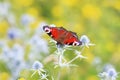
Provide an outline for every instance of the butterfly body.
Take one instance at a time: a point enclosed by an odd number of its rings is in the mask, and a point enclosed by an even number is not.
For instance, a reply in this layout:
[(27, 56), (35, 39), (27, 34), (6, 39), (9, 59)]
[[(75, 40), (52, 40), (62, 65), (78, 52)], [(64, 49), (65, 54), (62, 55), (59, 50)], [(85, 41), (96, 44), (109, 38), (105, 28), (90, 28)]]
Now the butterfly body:
[(77, 33), (75, 33), (71, 31), (69, 31), (62, 27), (56, 27), (44, 26), (43, 29), (49, 36), (57, 42), (57, 46), (58, 44), (63, 45), (69, 45), (78, 46), (82, 44), (81, 40), (80, 42), (79, 40), (76, 34)]

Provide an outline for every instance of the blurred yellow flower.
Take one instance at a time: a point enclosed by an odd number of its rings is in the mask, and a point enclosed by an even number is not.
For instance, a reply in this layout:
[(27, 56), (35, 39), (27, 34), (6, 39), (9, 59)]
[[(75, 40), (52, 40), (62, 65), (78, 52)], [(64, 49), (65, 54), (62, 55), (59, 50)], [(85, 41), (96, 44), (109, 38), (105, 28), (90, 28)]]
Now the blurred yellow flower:
[(84, 5), (82, 9), (82, 13), (84, 17), (89, 19), (98, 20), (99, 19), (101, 15), (101, 11), (100, 8), (94, 5), (90, 4), (85, 4), (87, 5)]
[(61, 17), (63, 14), (63, 8), (60, 6), (54, 6), (52, 10), (52, 12), (53, 16), (57, 17)]
[(10, 80), (10, 75), (6, 72), (2, 72), (4, 73), (0, 73), (0, 80)]
[(99, 80), (99, 78), (95, 75), (91, 75), (93, 76), (89, 76), (88, 75), (87, 80)]
[(29, 14), (35, 17), (38, 17), (39, 13), (38, 9), (34, 7), (32, 7), (28, 9), (27, 12)]
[(116, 45), (111, 41), (110, 41), (107, 43), (106, 44), (105, 48), (106, 46), (106, 50), (110, 51), (108, 52), (112, 52), (116, 49)]
[(120, 44), (119, 42), (117, 49), (120, 54)]
[(111, 0), (104, 0), (102, 3), (103, 6), (111, 6), (113, 4), (113, 0), (109, 1)]
[(32, 5), (33, 1), (34, 0), (14, 0), (14, 4), (18, 5), (16, 6), (26, 7)]
[(120, 1), (115, 1), (113, 5), (114, 8), (118, 10), (120, 10)]
[(79, 0), (60, 0), (61, 3), (69, 7), (76, 6), (79, 2), (80, 4)]
[(2, 37), (6, 35), (7, 33), (8, 27), (9, 29), (9, 25), (6, 21), (2, 21), (1, 23), (0, 21), (0, 36), (2, 36)]
[(78, 34), (79, 37), (80, 35), (79, 34), (84, 32), (84, 26), (81, 22), (81, 24), (77, 24), (73, 26), (72, 31), (79, 33)]
[(25, 6), (26, 7), (32, 5), (32, 4), (34, 0), (15, 0), (18, 5), (21, 6)]
[(65, 22), (66, 21), (61, 20), (56, 21), (52, 22), (58, 27), (66, 27), (64, 26)]
[(17, 79), (20, 80), (25, 80), (25, 78), (19, 78), (21, 79)]
[[(120, 52), (120, 42), (116, 48), (115, 46), (116, 50), (113, 51), (115, 52), (111, 51), (113, 52), (111, 61), (116, 64), (119, 64), (120, 60), (120, 54), (119, 56)], [(111, 47), (111, 49), (112, 49), (112, 48)]]
[(120, 1), (118, 0), (110, 0), (112, 1), (108, 0), (104, 0), (106, 1), (103, 1), (103, 5), (109, 7), (109, 6), (114, 8), (118, 10), (120, 10)]

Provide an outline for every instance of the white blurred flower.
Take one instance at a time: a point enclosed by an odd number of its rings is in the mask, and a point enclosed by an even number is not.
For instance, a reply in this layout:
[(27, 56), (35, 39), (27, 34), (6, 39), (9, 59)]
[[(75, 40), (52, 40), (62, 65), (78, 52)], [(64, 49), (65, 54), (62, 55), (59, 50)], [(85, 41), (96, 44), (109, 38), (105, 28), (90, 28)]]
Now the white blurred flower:
[(115, 68), (111, 65), (106, 65), (103, 72), (101, 74), (100, 72), (98, 76), (102, 79), (100, 80), (116, 80), (118, 76), (118, 72), (116, 72)]
[(99, 66), (97, 65), (101, 64), (101, 58), (99, 57), (95, 57), (92, 64), (96, 66)]
[(0, 2), (0, 16), (3, 16), (1, 17), (6, 16), (9, 14), (10, 4), (9, 2)]
[(9, 14), (8, 16), (7, 14), (7, 19), (10, 25), (12, 26), (16, 25), (16, 19), (14, 14), (10, 13)]
[(4, 60), (5, 62), (9, 61), (9, 57), (10, 58), (14, 55), (11, 55), (11, 53), (10, 49), (7, 44), (7, 41), (5, 40), (0, 40), (0, 48), (1, 50), (0, 59)]
[(0, 43), (0, 48), (4, 48), (2, 47), (6, 46), (6, 43), (4, 39), (2, 40), (1, 38)]
[(29, 42), (32, 47), (32, 50), (36, 52), (39, 52), (48, 53), (49, 49), (48, 51), (48, 46), (46, 41), (41, 38), (39, 37), (41, 36), (35, 35), (30, 39), (30, 41)]
[(28, 25), (36, 20), (35, 19), (34, 17), (29, 15), (30, 14), (25, 14), (21, 16), (21, 21), (22, 25), (26, 26), (30, 26)]
[(43, 30), (43, 26), (44, 26), (48, 24), (44, 22), (40, 22), (38, 25), (38, 26), (35, 32), (37, 33), (35, 34), (41, 35), (44, 31)]
[(6, 60), (4, 61), (9, 61), (9, 58), (13, 57), (13, 55), (11, 55), (11, 52), (9, 47), (7, 46), (9, 45), (6, 45), (2, 47), (2, 58)]
[(8, 34), (8, 38), (11, 39), (17, 39), (18, 38), (19, 39), (23, 37), (23, 32), (21, 30), (14, 27), (10, 28), (9, 27)]
[(24, 58), (24, 48), (20, 45), (16, 43), (16, 45), (15, 43), (11, 49), (8, 45), (3, 46), (2, 51), (3, 51), (2, 54), (3, 58), (5, 58), (5, 60), (9, 60), (8, 61), (12, 59), (13, 61), (13, 59), (16, 60), (23, 60)]
[(82, 41), (82, 46), (87, 46), (85, 47), (89, 48), (89, 46), (93, 46), (95, 44), (90, 43), (90, 39), (85, 35), (82, 35), (80, 39), (81, 43)]
[(24, 59), (24, 55), (25, 51), (24, 53), (24, 47), (22, 45), (15, 43), (17, 44), (14, 44), (13, 48), (11, 50), (14, 55), (14, 58), (17, 60), (23, 60)]
[(7, 66), (11, 72), (12, 74), (12, 76), (15, 80), (19, 75), (20, 71), (25, 68), (24, 52), (24, 50), (22, 46), (16, 43), (16, 45), (15, 43), (11, 49), (8, 45), (4, 45), (2, 48), (2, 60), (5, 61), (5, 62)]
[(21, 70), (26, 68), (26, 65), (24, 60), (16, 60), (14, 59), (10, 61), (9, 62), (7, 65), (10, 70), (11, 70), (12, 74), (12, 75), (14, 78), (14, 79), (18, 77), (19, 77), (20, 74), (19, 74)]

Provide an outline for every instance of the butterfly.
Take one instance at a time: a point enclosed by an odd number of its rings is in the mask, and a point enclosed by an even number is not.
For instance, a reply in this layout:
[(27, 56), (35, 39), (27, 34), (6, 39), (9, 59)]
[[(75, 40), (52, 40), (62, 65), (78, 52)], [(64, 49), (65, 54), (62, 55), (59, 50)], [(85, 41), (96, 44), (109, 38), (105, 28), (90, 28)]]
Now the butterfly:
[(82, 45), (82, 43), (78, 38), (78, 37), (75, 32), (69, 31), (62, 27), (53, 27), (46, 25), (47, 26), (43, 26), (43, 30), (53, 39), (57, 42), (57, 45), (65, 45), (74, 46), (78, 46)]

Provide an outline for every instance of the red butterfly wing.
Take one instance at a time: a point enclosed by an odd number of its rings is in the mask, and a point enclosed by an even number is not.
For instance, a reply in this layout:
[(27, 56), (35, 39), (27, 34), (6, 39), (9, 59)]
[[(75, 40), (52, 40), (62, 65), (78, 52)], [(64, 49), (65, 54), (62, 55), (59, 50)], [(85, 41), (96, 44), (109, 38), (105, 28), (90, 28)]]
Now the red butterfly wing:
[(68, 31), (62, 27), (56, 28), (58, 27), (54, 27), (44, 26), (43, 29), (44, 31), (56, 41), (57, 41), (57, 44), (66, 45), (81, 45), (81, 43), (78, 38), (76, 34), (76, 33), (69, 31)]
[(52, 28), (51, 30), (52, 38), (58, 42), (58, 43), (63, 44), (65, 44), (63, 42), (66, 37), (65, 34), (66, 36), (67, 30), (61, 27), (58, 28)]
[[(81, 44), (76, 34), (76, 33), (69, 31), (68, 32), (64, 41), (64, 44), (70, 45), (75, 45), (73, 46), (77, 45), (80, 45)], [(74, 43), (75, 43), (76, 44), (74, 44)]]
[(56, 40), (56, 41), (60, 39), (62, 35), (65, 31), (64, 28), (60, 27), (59, 28), (55, 27), (44, 26), (43, 29), (45, 32), (55, 40)]

